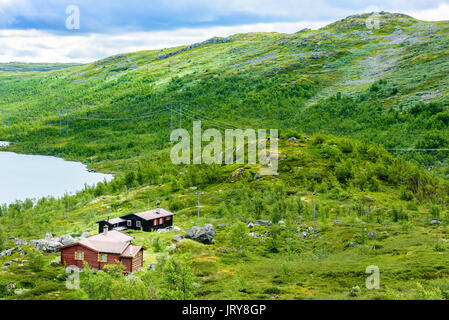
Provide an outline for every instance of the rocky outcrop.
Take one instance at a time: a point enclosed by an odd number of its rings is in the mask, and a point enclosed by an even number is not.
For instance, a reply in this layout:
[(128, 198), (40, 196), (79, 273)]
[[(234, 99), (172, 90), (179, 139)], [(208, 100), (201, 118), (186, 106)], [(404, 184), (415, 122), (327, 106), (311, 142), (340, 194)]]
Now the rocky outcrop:
[(216, 232), (212, 225), (208, 224), (207, 224), (203, 227), (195, 226), (188, 229), (185, 235), (185, 238), (189, 239), (205, 244), (211, 244)]

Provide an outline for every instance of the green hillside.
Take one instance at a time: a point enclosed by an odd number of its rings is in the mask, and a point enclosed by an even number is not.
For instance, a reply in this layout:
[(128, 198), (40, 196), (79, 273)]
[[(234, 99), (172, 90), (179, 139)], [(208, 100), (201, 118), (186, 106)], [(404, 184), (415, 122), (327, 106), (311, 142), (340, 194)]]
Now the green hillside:
[[(42, 199), (35, 205), (29, 200), (0, 207), (0, 235), (10, 248), (13, 244), (6, 238), (35, 239), (48, 233), (80, 235), (85, 229), (95, 233), (95, 221), (145, 209), (159, 199), (164, 207), (177, 213), (175, 224), (185, 231), (191, 226), (212, 223), (217, 229), (216, 244), (207, 246), (187, 240), (175, 243), (172, 232), (164, 234), (132, 232), (138, 244), (146, 245), (145, 266), (158, 262), (157, 270), (137, 273), (137, 285), (121, 277), (103, 273), (85, 273), (83, 290), (69, 291), (64, 287), (65, 274), (61, 267), (50, 263), (58, 254), (33, 255), (31, 246), (23, 246), (28, 255), (0, 258), (1, 263), (17, 258), (17, 262), (0, 272), (0, 296), (9, 299), (140, 299), (199, 298), (214, 299), (448, 299), (449, 293), (447, 258), (449, 250), (447, 244), (449, 191), (448, 142), (449, 22), (425, 22), (400, 14), (381, 13), (379, 29), (367, 29), (367, 14), (349, 17), (318, 30), (303, 30), (293, 34), (265, 33), (240, 34), (187, 46), (117, 55), (89, 64), (63, 67), (21, 65), (0, 70), (1, 140), (14, 142), (6, 149), (15, 152), (52, 155), (85, 162), (91, 169), (118, 174), (111, 183), (102, 183), (70, 197), (70, 214), (66, 216), (66, 199)], [(279, 128), (280, 135), (279, 176), (257, 178), (258, 167), (253, 165), (175, 166), (170, 161), (170, 122), (177, 129), (181, 115), (181, 127), (191, 130), (193, 120), (202, 120), (204, 129), (253, 128)], [(380, 267), (381, 285), (379, 290), (365, 290), (366, 268), (372, 265)], [(190, 286), (187, 293), (174, 285), (172, 270), (184, 275)], [(5, 289), (12, 282), (29, 291), (15, 296)], [(260, 219), (271, 221), (271, 227), (256, 226), (251, 230), (246, 224)], [(315, 189), (318, 193), (315, 214), (317, 234), (312, 234)], [(200, 222), (196, 220), (198, 190), (202, 191), (200, 210)]]

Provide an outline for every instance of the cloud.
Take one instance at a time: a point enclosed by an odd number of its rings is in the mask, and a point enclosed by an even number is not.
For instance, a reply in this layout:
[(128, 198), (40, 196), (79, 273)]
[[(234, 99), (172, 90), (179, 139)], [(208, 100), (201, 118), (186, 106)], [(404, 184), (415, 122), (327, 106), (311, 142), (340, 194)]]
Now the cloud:
[(262, 23), (246, 25), (204, 28), (184, 28), (166, 31), (136, 32), (115, 35), (94, 33), (86, 35), (57, 35), (46, 31), (34, 30), (0, 30), (0, 62), (11, 62), (15, 61), (28, 62), (76, 62), (87, 63), (113, 55), (126, 52), (132, 52), (144, 50), (159, 49), (199, 42), (218, 36), (224, 37), (238, 33), (255, 32), (275, 32), (292, 33), (307, 27), (315, 29), (325, 26), (328, 22), (317, 22), (275, 23)]
[(449, 1), (433, 0), (422, 1), (414, 0), (368, 0), (331, 0), (216, 0), (125, 0), (53, 0), (0, 0), (0, 28), (7, 29), (36, 29), (62, 33), (70, 33), (65, 27), (65, 22), (67, 18), (66, 9), (69, 5), (75, 5), (79, 7), (81, 15), (81, 28), (77, 33), (110, 33), (170, 30), (188, 27), (234, 26), (246, 24), (307, 21), (330, 21), (339, 19), (351, 14), (363, 12), (366, 8), (375, 6), (384, 11), (407, 12), (413, 12), (418, 15), (422, 12), (430, 11), (438, 13), (435, 17), (445, 16), (439, 9)]
[[(449, 1), (433, 0), (422, 1), (414, 0), (331, 0), (208, 0), (98, 0), (94, 1), (90, 0), (0, 0), (0, 62), (18, 61), (31, 62), (89, 62), (119, 53), (162, 48), (199, 42), (215, 36), (225, 36), (237, 33), (271, 31), (290, 33), (306, 27), (314, 29), (349, 15), (371, 11), (385, 11), (406, 13), (423, 20), (449, 20)], [(70, 5), (76, 5), (80, 8), (81, 30), (67, 30), (66, 25), (66, 8)]]

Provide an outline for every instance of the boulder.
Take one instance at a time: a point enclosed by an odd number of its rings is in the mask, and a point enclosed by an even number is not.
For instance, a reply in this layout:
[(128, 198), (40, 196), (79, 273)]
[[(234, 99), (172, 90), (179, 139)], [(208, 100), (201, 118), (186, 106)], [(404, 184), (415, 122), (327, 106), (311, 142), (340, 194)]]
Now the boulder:
[(249, 233), (250, 236), (254, 238), (258, 238), (260, 235), (257, 233)]
[(229, 253), (226, 249), (218, 249), (218, 252), (226, 254)]
[(269, 221), (262, 220), (258, 220), (254, 223), (257, 225), (264, 226), (270, 226), (272, 223)]
[(149, 266), (147, 268), (148, 271), (155, 270), (156, 268), (156, 264), (149, 264)]
[(334, 221), (333, 222), (334, 227), (336, 225), (341, 225), (341, 222), (339, 220), (336, 220)]
[(86, 238), (90, 236), (89, 232), (83, 232), (80, 237), (81, 240)]
[(377, 233), (375, 232), (369, 232), (368, 234), (368, 238), (369, 237), (377, 238)]
[(181, 235), (177, 235), (173, 237), (173, 240), (177, 242), (180, 242), (183, 238), (183, 236)]
[(216, 233), (216, 231), (211, 224), (206, 224), (204, 227), (194, 226), (188, 229), (185, 235), (185, 238), (193, 240), (204, 244), (208, 244), (212, 243), (212, 241)]
[(49, 240), (43, 239), (39, 239), (41, 240), (32, 240), (32, 244), (34, 245), (34, 250), (37, 251), (42, 251), (48, 253), (58, 252), (57, 251), (56, 249), (61, 246), (62, 246), (62, 243), (58, 241)]
[(59, 239), (59, 241), (60, 243), (65, 246), (65, 245), (69, 245), (77, 242), (71, 235), (65, 235), (63, 236)]
[(255, 225), (251, 222), (250, 222), (247, 224), (248, 228), (253, 228), (254, 226)]
[(14, 245), (28, 245), (28, 242), (25, 240), (16, 240), (12, 243), (14, 243)]
[(220, 224), (216, 226), (218, 227), (216, 228), (222, 229), (226, 227), (226, 224)]
[(433, 220), (428, 224), (433, 225), (438, 225), (442, 224), (442, 222), (438, 220)]
[(308, 237), (310, 235), (306, 232), (303, 232), (298, 235), (298, 239), (304, 239)]
[(180, 232), (181, 230), (181, 228), (177, 226), (173, 226), (173, 231), (176, 232)]
[(50, 233), (46, 233), (45, 235), (45, 239), (47, 240), (51, 240), (49, 239), (53, 238), (53, 235)]
[(157, 233), (166, 233), (170, 230), (164, 228), (163, 229), (159, 229), (158, 228)]
[(358, 243), (356, 242), (350, 242), (349, 245), (349, 247), (354, 247), (358, 245)]

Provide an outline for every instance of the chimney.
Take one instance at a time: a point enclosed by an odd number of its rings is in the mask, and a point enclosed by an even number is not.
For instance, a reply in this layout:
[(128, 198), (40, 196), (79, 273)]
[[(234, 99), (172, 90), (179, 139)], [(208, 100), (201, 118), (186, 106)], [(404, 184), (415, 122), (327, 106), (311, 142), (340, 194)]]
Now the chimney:
[(133, 255), (133, 246), (134, 245), (130, 244), (130, 255)]
[(108, 225), (105, 224), (103, 229), (103, 233), (106, 237), (108, 234)]

